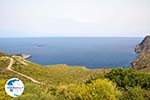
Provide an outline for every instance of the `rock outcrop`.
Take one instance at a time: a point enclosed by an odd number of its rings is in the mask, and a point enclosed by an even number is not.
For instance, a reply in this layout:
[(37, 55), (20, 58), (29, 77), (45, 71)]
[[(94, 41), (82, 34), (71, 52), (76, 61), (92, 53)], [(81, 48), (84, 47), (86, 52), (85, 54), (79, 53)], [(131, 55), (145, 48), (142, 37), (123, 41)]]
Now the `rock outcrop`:
[(13, 56), (15, 56), (22, 57), (20, 58), (27, 59), (31, 57), (31, 55), (23, 54), (22, 54), (17, 54)]
[(150, 54), (150, 36), (146, 36), (144, 40), (139, 44), (136, 46), (135, 51), (137, 53), (144, 53), (149, 52)]
[(139, 54), (137, 58), (133, 63), (132, 61), (132, 67), (139, 70), (148, 69), (150, 69), (150, 36), (146, 36), (142, 42), (136, 46), (135, 51), (135, 52)]
[(150, 69), (150, 53), (143, 53), (139, 55), (133, 63), (132, 61), (132, 66), (134, 69), (141, 70), (146, 69)]

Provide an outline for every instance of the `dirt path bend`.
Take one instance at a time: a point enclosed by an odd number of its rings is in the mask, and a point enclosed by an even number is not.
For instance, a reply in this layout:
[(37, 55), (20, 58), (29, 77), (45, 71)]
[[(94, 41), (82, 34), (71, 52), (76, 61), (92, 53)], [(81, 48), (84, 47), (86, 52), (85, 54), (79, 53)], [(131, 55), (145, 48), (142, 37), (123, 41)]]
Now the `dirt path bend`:
[(36, 80), (26, 75), (16, 71), (12, 69), (12, 67), (14, 63), (14, 59), (9, 57), (4, 57), (7, 58), (10, 60), (9, 66), (8, 64), (7, 69), (8, 70), (17, 74), (19, 74), (19, 75), (24, 77), (30, 80), (34, 83), (39, 84), (43, 84), (43, 83)]

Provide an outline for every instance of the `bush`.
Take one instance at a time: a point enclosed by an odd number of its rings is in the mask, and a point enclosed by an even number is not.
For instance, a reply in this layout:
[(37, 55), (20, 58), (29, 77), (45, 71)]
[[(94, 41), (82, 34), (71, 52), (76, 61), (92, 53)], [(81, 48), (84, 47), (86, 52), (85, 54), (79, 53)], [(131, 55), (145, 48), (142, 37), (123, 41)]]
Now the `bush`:
[(45, 92), (43, 87), (42, 86), (31, 83), (27, 83), (25, 86), (25, 90), (23, 94), (21, 96), (11, 99), (14, 100), (48, 100), (52, 99), (53, 100), (52, 98), (53, 98), (51, 95)]
[(129, 87), (135, 87), (140, 86), (142, 88), (146, 89), (150, 89), (150, 75), (142, 73), (143, 72), (139, 72), (133, 69), (113, 69), (113, 70), (105, 75), (106, 78), (108, 78), (117, 84), (117, 86), (125, 88), (125, 89)]
[(0, 80), (0, 100), (9, 100), (10, 98), (11, 97), (7, 95), (5, 91), (5, 86), (6, 80), (2, 80), (4, 79)]
[(120, 94), (121, 95), (120, 91), (117, 90), (115, 86), (116, 85), (113, 85), (111, 81), (109, 81), (106, 79), (97, 79), (97, 80), (90, 82), (92, 83), (85, 84), (75, 85), (75, 84), (64, 86), (59, 86), (57, 89), (57, 97), (63, 97), (64, 100), (115, 100), (119, 99)]
[(140, 88), (142, 87), (137, 87), (131, 88), (131, 87), (127, 89), (123, 94), (122, 100), (150, 100), (150, 96), (149, 98), (150, 94), (146, 94), (149, 93), (144, 90)]

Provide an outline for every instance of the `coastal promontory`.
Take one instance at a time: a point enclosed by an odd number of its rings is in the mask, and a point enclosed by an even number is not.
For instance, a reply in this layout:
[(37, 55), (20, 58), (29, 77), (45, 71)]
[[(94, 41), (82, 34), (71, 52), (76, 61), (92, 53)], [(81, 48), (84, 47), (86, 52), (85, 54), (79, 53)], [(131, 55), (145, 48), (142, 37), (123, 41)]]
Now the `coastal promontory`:
[(150, 54), (150, 36), (146, 36), (142, 42), (136, 46), (135, 51), (137, 53), (142, 53), (149, 52)]
[(18, 56), (24, 59), (27, 59), (31, 57), (31, 55), (25, 54), (16, 54), (13, 56)]
[(132, 67), (139, 70), (150, 70), (150, 36), (146, 36), (142, 42), (136, 46), (135, 51), (137, 54), (138, 52), (138, 56), (136, 60), (132, 63)]

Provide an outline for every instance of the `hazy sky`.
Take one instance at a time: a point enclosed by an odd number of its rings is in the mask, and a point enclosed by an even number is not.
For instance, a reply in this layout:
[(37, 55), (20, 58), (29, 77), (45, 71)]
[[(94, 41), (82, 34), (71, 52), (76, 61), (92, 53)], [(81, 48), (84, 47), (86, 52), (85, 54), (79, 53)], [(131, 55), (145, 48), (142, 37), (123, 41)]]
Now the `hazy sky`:
[(0, 0), (0, 37), (23, 37), (46, 36), (145, 36), (146, 34), (150, 34), (150, 0)]

